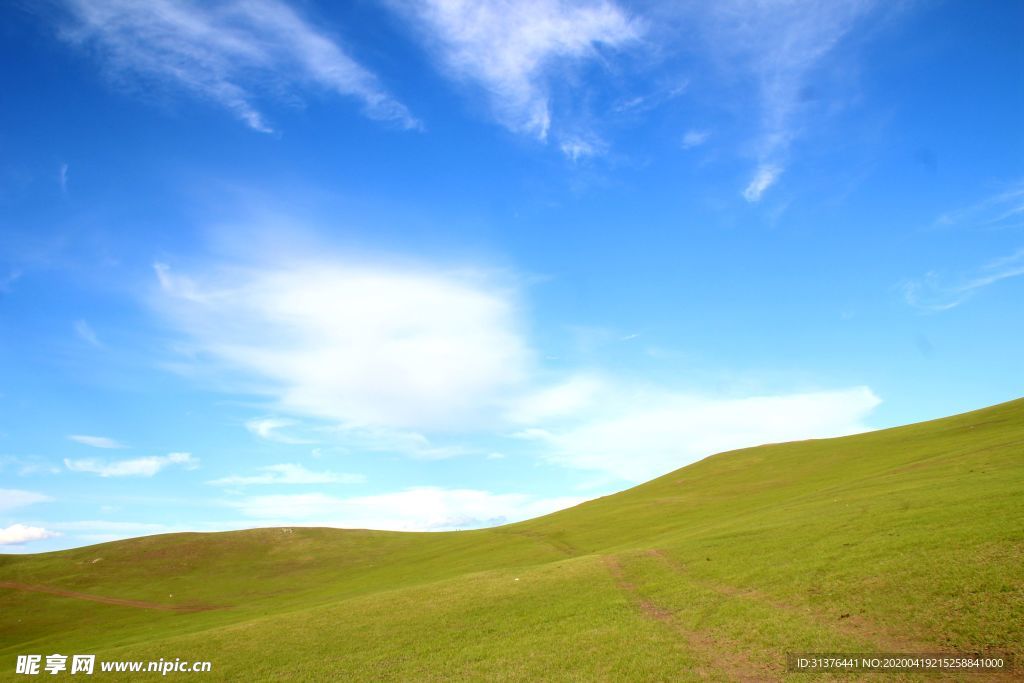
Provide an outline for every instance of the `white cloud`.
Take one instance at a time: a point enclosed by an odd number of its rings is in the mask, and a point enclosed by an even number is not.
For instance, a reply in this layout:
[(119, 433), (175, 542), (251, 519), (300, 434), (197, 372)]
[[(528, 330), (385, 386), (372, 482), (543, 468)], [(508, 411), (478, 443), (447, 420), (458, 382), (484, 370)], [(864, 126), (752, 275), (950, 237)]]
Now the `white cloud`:
[(709, 130), (699, 129), (689, 129), (684, 135), (682, 139), (682, 147), (685, 149), (691, 149), (705, 144), (710, 137), (711, 133)]
[(366, 482), (365, 476), (359, 474), (310, 471), (300, 464), (284, 463), (257, 468), (262, 474), (250, 476), (239, 476), (235, 475), (207, 482), (212, 485), (239, 485), (306, 484), (326, 484), (330, 483), (353, 484)]
[(69, 545), (78, 546), (85, 544), (99, 543), (154, 534), (203, 530), (221, 531), (227, 529), (221, 528), (207, 529), (207, 525), (169, 525), (158, 523), (150, 523), (127, 521), (95, 520), (77, 520), (60, 522), (46, 522), (46, 527), (54, 530), (67, 539)]
[(367, 496), (341, 498), (318, 493), (287, 495), (255, 496), (231, 503), (247, 516), (263, 520), (272, 520), (298, 524), (305, 523), (346, 528), (360, 528), (414, 531), (435, 531), (492, 526), (539, 516), (583, 502), (586, 498), (576, 497), (539, 498), (523, 494), (497, 494), (486, 491), (467, 489), (447, 489), (432, 487), (416, 487), (397, 492)]
[[(275, 412), (296, 417), (253, 420), (248, 428), (267, 439), (282, 435), (274, 430), (292, 427), (289, 437), (315, 435), (317, 443), (348, 452), (397, 454), (424, 460), (469, 455), (483, 457), (502, 448), (479, 439), (481, 434), (510, 434), (531, 439), (534, 456), (567, 467), (593, 470), (628, 481), (639, 481), (680, 467), (718, 451), (769, 442), (846, 434), (867, 429), (864, 420), (879, 400), (868, 388), (726, 399), (656, 386), (638, 389), (623, 378), (594, 371), (564, 375), (543, 385), (517, 314), (517, 293), (485, 275), (354, 263), (321, 257), (259, 267), (207, 267), (191, 278), (157, 266), (160, 288), (155, 304), (186, 340), (180, 346), (196, 367), (215, 376), (219, 387), (265, 395), (273, 401)], [(284, 472), (259, 472), (253, 477), (267, 483), (284, 483)]]
[(119, 79), (126, 74), (171, 84), (225, 107), (254, 130), (268, 132), (270, 127), (254, 103), (260, 93), (276, 93), (307, 85), (360, 100), (367, 117), (392, 121), (409, 128), (419, 125), (403, 105), (389, 95), (373, 74), (353, 60), (341, 47), (279, 0), (231, 0), (215, 3), (193, 2), (186, 0), (65, 0), (74, 22), (64, 34), (70, 42), (90, 47)]
[(340, 446), (346, 450), (360, 452), (398, 454), (421, 460), (437, 460), (471, 454), (473, 450), (457, 445), (439, 445), (423, 434), (414, 431), (376, 427), (340, 427), (327, 427), (322, 430), (336, 438)]
[(610, 0), (392, 0), (391, 5), (413, 21), (450, 76), (458, 80), (475, 82), (485, 90), (496, 119), (512, 131), (546, 139), (551, 123), (550, 86), (553, 71), (573, 63), (600, 57), (596, 46), (621, 47), (637, 39), (641, 33), (638, 25)]
[(118, 532), (127, 534), (134, 533), (160, 533), (170, 531), (171, 527), (164, 524), (100, 520), (80, 520), (68, 522), (52, 522), (47, 524), (54, 529), (66, 532), (96, 531), (111, 532)]
[[(730, 71), (747, 75), (752, 79), (758, 95), (759, 111), (759, 130), (752, 154), (757, 160), (758, 170), (743, 194), (750, 201), (757, 201), (785, 169), (790, 146), (804, 124), (805, 104), (811, 99), (807, 86), (821, 64), (864, 19), (885, 4), (872, 0), (811, 0), (800, 2), (785, 0), (721, 0), (717, 2), (688, 6), (682, 11), (700, 23), (706, 47), (717, 64), (726, 66)], [(693, 18), (689, 7), (697, 8), (699, 14)], [(771, 174), (764, 171), (769, 168), (775, 168)]]
[(58, 179), (60, 187), (62, 192), (66, 193), (67, 189), (69, 166), (67, 163), (61, 163), (59, 169)]
[(116, 440), (108, 437), (87, 435), (69, 435), (67, 438), (72, 441), (95, 448), (110, 449), (116, 449), (125, 448), (125, 446)]
[(463, 427), (488, 416), (502, 395), (526, 380), (532, 356), (521, 333), (515, 293), (487, 274), (377, 266), (338, 260), (299, 259), (268, 267), (211, 269), (195, 278), (178, 275), (162, 264), (156, 267), (162, 290), (155, 305), (186, 338), (186, 350), (220, 377), (235, 375), (240, 383), (274, 399), (282, 412), (338, 420), (345, 429), (403, 429)]
[(1024, 180), (1018, 180), (1008, 185), (1005, 189), (964, 208), (944, 213), (936, 219), (935, 224), (941, 226), (953, 226), (966, 224), (972, 227), (1000, 228), (1015, 227), (1024, 224)]
[(314, 441), (300, 438), (281, 433), (279, 429), (297, 425), (295, 420), (284, 418), (260, 418), (247, 421), (245, 425), (248, 431), (261, 438), (280, 443), (299, 445), (317, 443)]
[(506, 419), (515, 424), (533, 424), (587, 413), (592, 409), (601, 394), (607, 391), (607, 380), (591, 374), (577, 374), (549, 387), (542, 388), (519, 397), (510, 404), (506, 414)]
[(54, 537), (60, 534), (41, 527), (28, 526), (21, 524), (14, 524), (5, 528), (0, 528), (0, 546), (9, 545), (16, 545), (25, 543)]
[(924, 311), (937, 312), (949, 310), (964, 303), (982, 289), (1004, 280), (1024, 276), (1024, 248), (1010, 255), (993, 260), (971, 274), (954, 283), (946, 283), (935, 272), (929, 272), (922, 279), (904, 281), (900, 286), (905, 300), (908, 304)]
[(57, 474), (61, 472), (61, 469), (42, 459), (37, 456), (22, 457), (10, 455), (0, 455), (0, 470), (4, 470), (8, 467), (16, 467), (19, 476), (27, 476), (39, 474)]
[(0, 511), (5, 511), (43, 502), (49, 502), (55, 500), (47, 495), (34, 492), (14, 489), (0, 489)]
[(521, 431), (516, 436), (538, 442), (546, 459), (570, 467), (604, 472), (630, 482), (642, 482), (719, 452), (767, 443), (845, 435), (868, 430), (863, 420), (881, 402), (866, 386), (845, 390), (733, 399), (719, 399), (649, 390), (633, 391), (619, 386), (601, 397), (602, 410), (592, 412), (583, 420), (560, 427), (532, 428)]
[(69, 470), (96, 474), (102, 477), (113, 477), (132, 476), (149, 477), (153, 476), (165, 468), (172, 465), (179, 465), (187, 469), (195, 469), (198, 465), (198, 459), (187, 453), (169, 453), (165, 456), (151, 456), (115, 461), (107, 461), (96, 459), (65, 459), (64, 464)]
[(607, 145), (601, 140), (591, 135), (583, 136), (568, 136), (560, 143), (559, 148), (566, 157), (572, 161), (577, 162), (589, 158), (603, 154), (607, 151)]
[(103, 348), (103, 345), (93, 329), (85, 320), (78, 320), (74, 322), (73, 327), (76, 335), (88, 344), (96, 348)]
[(743, 193), (744, 198), (749, 202), (754, 203), (759, 202), (765, 191), (774, 185), (781, 173), (781, 168), (775, 165), (767, 164), (757, 168), (753, 177)]

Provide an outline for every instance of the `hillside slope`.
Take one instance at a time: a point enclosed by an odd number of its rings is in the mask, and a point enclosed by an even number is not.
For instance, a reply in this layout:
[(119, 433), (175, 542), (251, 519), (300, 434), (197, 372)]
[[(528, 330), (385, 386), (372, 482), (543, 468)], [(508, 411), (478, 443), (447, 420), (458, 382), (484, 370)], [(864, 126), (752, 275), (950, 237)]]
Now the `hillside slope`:
[(537, 519), (487, 530), (423, 534), (304, 528), (153, 536), (40, 555), (0, 556), (0, 678), (13, 675), (16, 654), (93, 653), (101, 659), (188, 659), (214, 662), (204, 680), (444, 680), (448, 679), (761, 680), (784, 677), (786, 650), (870, 652), (982, 651), (1024, 653), (1024, 399), (955, 417), (849, 437), (764, 446), (716, 455), (638, 487)]

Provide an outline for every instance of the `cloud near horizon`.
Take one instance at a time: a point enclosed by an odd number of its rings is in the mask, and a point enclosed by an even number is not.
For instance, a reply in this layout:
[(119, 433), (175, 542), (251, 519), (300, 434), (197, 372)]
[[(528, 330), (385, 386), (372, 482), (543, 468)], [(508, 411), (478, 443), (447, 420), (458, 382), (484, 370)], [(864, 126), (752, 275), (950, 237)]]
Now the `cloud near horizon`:
[(649, 388), (633, 389), (619, 385), (597, 385), (588, 401), (591, 407), (580, 417), (555, 423), (552, 427), (528, 427), (513, 435), (540, 445), (542, 456), (553, 463), (572, 468), (597, 471), (630, 483), (640, 483), (682, 467), (710, 455), (741, 448), (777, 442), (848, 435), (870, 430), (863, 420), (882, 402), (869, 388), (863, 387), (834, 391), (823, 391), (737, 398), (717, 398)]
[(587, 498), (579, 497), (540, 498), (520, 493), (499, 494), (473, 489), (448, 489), (437, 487), (413, 487), (398, 492), (342, 498), (320, 493), (255, 496), (227, 503), (246, 515), (268, 525), (291, 524), (312, 524), (335, 527), (409, 531), (440, 531), (475, 528), (509, 523), (542, 515), (583, 502)]
[(0, 547), (11, 545), (19, 545), (33, 541), (42, 540), (55, 537), (61, 535), (57, 532), (41, 527), (31, 526), (20, 524), (14, 524), (4, 528), (0, 528)]

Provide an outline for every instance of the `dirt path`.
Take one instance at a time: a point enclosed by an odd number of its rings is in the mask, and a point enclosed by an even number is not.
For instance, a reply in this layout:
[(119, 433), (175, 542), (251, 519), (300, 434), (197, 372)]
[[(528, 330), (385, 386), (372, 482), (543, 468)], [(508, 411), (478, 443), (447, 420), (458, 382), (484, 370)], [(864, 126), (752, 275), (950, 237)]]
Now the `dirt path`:
[(712, 582), (694, 577), (687, 571), (685, 566), (660, 549), (649, 549), (645, 554), (660, 560), (674, 572), (686, 576), (688, 581), (702, 588), (726, 597), (758, 602), (779, 611), (797, 615), (812, 622), (821, 628), (872, 642), (879, 652), (932, 652), (942, 650), (936, 644), (910, 638), (892, 632), (872, 622), (864, 616), (847, 614), (842, 616), (837, 620), (835, 616), (813, 610), (807, 606), (791, 604), (770, 597), (753, 588), (744, 588)]
[(689, 630), (678, 622), (671, 611), (640, 595), (635, 585), (626, 580), (620, 559), (614, 556), (604, 556), (603, 561), (619, 590), (628, 596), (635, 608), (645, 617), (667, 625), (683, 638), (688, 649), (707, 663), (707, 670), (696, 672), (703, 679), (713, 672), (725, 677), (729, 680), (744, 683), (758, 683), (782, 678), (784, 672), (777, 666), (751, 660), (741, 647), (720, 637)]
[(18, 582), (0, 581), (0, 588), (43, 593), (59, 596), (108, 604), (143, 609), (149, 609), (176, 612), (195, 612), (216, 609), (216, 607), (207, 605), (171, 605), (96, 595), (78, 592), (54, 587), (26, 584)]
[[(688, 572), (686, 566), (661, 549), (648, 549), (643, 554), (661, 561), (674, 573), (685, 576), (685, 580), (701, 588), (726, 597), (758, 602), (781, 612), (797, 615), (825, 631), (832, 631), (838, 634), (865, 640), (873, 644), (877, 652), (905, 653), (924, 652), (942, 652), (948, 649), (934, 643), (906, 637), (883, 627), (860, 615), (843, 615), (837, 620), (834, 616), (812, 609), (808, 606), (791, 604), (765, 595), (756, 589), (732, 586), (697, 578)], [(964, 679), (953, 672), (934, 672), (926, 674), (902, 673), (906, 680), (919, 680), (914, 676), (926, 676), (933, 680), (939, 681)], [(1018, 672), (990, 672), (982, 675), (988, 681), (1020, 680)], [(848, 674), (838, 674), (840, 679)]]

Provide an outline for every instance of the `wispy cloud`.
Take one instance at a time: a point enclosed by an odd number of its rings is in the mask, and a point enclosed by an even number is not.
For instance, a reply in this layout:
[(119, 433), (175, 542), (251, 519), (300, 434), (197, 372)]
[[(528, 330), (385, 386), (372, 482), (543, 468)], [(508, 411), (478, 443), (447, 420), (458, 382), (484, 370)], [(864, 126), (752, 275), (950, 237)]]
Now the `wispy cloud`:
[(35, 492), (15, 489), (0, 489), (0, 512), (6, 511), (38, 503), (49, 502), (55, 500), (47, 495)]
[(458, 445), (437, 444), (424, 434), (415, 431), (382, 427), (358, 427), (341, 425), (322, 429), (325, 433), (330, 434), (344, 450), (351, 452), (393, 454), (421, 460), (439, 460), (472, 454), (477, 451)]
[(300, 464), (290, 463), (284, 463), (257, 468), (260, 474), (248, 476), (240, 476), (234, 475), (206, 482), (212, 485), (233, 486), (289, 484), (328, 484), (332, 483), (349, 484), (363, 483), (366, 479), (364, 475), (348, 473), (338, 473), (326, 471), (320, 472), (310, 471)]
[(258, 418), (247, 421), (245, 425), (247, 430), (258, 437), (271, 441), (288, 444), (300, 445), (316, 443), (316, 441), (297, 437), (282, 433), (281, 429), (297, 425), (295, 420), (284, 418)]
[(816, 68), (842, 43), (845, 37), (880, 5), (876, 0), (811, 0), (804, 2), (791, 2), (783, 0), (724, 0), (702, 6), (695, 18), (702, 28), (706, 47), (720, 64), (727, 64), (733, 72), (745, 74), (753, 80), (758, 96), (758, 134), (751, 151), (756, 160), (756, 168), (742, 195), (748, 202), (756, 203), (781, 176), (787, 165), (791, 144), (806, 123), (803, 117), (804, 106), (810, 99), (807, 85)]
[(683, 149), (692, 149), (705, 144), (710, 137), (711, 131), (704, 129), (689, 129), (684, 135), (681, 142)]
[(533, 0), (529, 2), (514, 0), (434, 0), (416, 1), (392, 0), (390, 4), (413, 23), (448, 75), (456, 80), (473, 82), (481, 87), (497, 120), (512, 131), (545, 140), (552, 125), (551, 86), (557, 72), (576, 63), (600, 58), (598, 46), (618, 48), (637, 40), (641, 32), (640, 25), (615, 4), (607, 0)]
[(95, 348), (103, 348), (104, 346), (98, 337), (94, 329), (84, 320), (76, 320), (73, 325), (74, 332), (79, 338)]
[(81, 459), (65, 459), (64, 463), (67, 468), (72, 471), (96, 474), (102, 477), (123, 477), (127, 476), (144, 477), (151, 477), (167, 467), (174, 465), (181, 466), (187, 469), (195, 469), (198, 465), (198, 460), (189, 453), (169, 453), (165, 456), (149, 456), (131, 459), (119, 460)]
[(251, 518), (299, 524), (306, 523), (347, 528), (360, 528), (417, 531), (435, 531), (484, 527), (517, 521), (545, 514), (583, 502), (583, 497), (540, 498), (520, 493), (497, 494), (483, 490), (418, 487), (392, 493), (346, 498), (317, 493), (286, 495), (254, 496), (229, 503)]
[(259, 96), (309, 86), (360, 100), (366, 115), (375, 119), (393, 121), (408, 129), (420, 126), (407, 109), (384, 89), (377, 77), (350, 57), (345, 50), (284, 3), (277, 0), (233, 0), (211, 3), (182, 0), (65, 0), (73, 20), (63, 36), (72, 43), (91, 48), (107, 68), (119, 77), (129, 76), (171, 84), (227, 108), (253, 130), (268, 132), (272, 129), (255, 103)]
[(87, 434), (71, 434), (67, 437), (71, 440), (81, 444), (91, 446), (95, 449), (124, 449), (125, 445), (121, 442), (108, 436), (91, 436)]
[(743, 195), (748, 202), (755, 203), (759, 201), (767, 190), (776, 182), (782, 171), (779, 166), (772, 164), (765, 164), (758, 168), (750, 182), (744, 190)]
[(1018, 180), (1004, 189), (969, 206), (941, 214), (935, 221), (935, 226), (965, 226), (973, 228), (1004, 228), (1024, 225), (1024, 180)]
[(9, 467), (16, 468), (19, 476), (29, 476), (39, 474), (56, 474), (61, 472), (61, 469), (42, 459), (37, 456), (22, 457), (11, 455), (0, 455), (0, 471), (4, 470)]
[(115, 439), (103, 436), (85, 435), (70, 435), (66, 438), (80, 444), (96, 448), (109, 449), (119, 449), (127, 447)]
[(964, 303), (980, 290), (1002, 281), (1024, 275), (1024, 248), (1010, 255), (993, 260), (972, 273), (951, 281), (944, 280), (936, 272), (929, 272), (923, 278), (905, 281), (899, 286), (907, 303), (919, 309), (932, 312), (940, 312), (952, 309)]
[(60, 164), (58, 178), (59, 184), (62, 192), (67, 193), (68, 180), (69, 164), (65, 162)]
[(60, 535), (60, 534), (42, 527), (28, 526), (21, 524), (14, 524), (4, 528), (0, 528), (0, 546), (11, 545), (18, 545), (33, 541), (42, 540)]
[(559, 147), (563, 154), (571, 161), (576, 162), (586, 159), (604, 154), (607, 150), (607, 144), (602, 140), (592, 135), (579, 136), (578, 134), (573, 136), (568, 136), (562, 140)]

